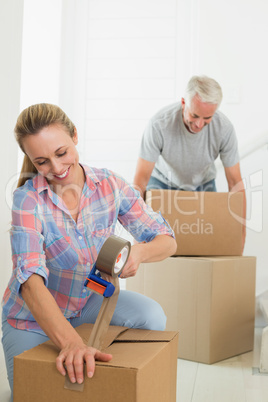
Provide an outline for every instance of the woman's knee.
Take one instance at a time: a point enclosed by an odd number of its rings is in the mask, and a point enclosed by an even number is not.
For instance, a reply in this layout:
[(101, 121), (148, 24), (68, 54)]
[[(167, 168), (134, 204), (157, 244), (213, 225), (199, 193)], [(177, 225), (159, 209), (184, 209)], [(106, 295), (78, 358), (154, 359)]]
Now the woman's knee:
[(2, 342), (4, 353), (6, 365), (8, 380), (12, 392), (13, 389), (13, 358), (26, 350), (28, 350), (35, 346), (48, 340), (47, 336), (39, 334), (33, 332), (25, 331), (14, 328), (9, 324), (3, 315), (2, 322)]
[(144, 323), (143, 328), (146, 329), (154, 330), (158, 330), (162, 331), (165, 330), (166, 324), (166, 316), (163, 309), (161, 305), (154, 300), (149, 298), (147, 298), (143, 311), (143, 315)]
[(144, 329), (157, 330), (164, 330), (166, 325), (166, 317), (164, 312), (162, 308), (159, 303), (148, 297), (134, 292), (124, 290), (120, 292), (119, 298), (115, 312), (112, 320), (112, 324), (117, 325), (126, 326), (132, 328)]

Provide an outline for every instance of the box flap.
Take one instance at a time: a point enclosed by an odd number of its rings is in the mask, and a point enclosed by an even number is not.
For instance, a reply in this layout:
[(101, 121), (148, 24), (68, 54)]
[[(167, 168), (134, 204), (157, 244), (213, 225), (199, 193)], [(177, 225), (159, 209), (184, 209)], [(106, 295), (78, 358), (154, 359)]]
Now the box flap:
[[(109, 327), (105, 341), (104, 351), (113, 355), (111, 362), (104, 362), (96, 361), (96, 366), (121, 367), (125, 367), (131, 369), (137, 369), (145, 364), (155, 355), (161, 350), (165, 348), (169, 342), (176, 338), (179, 332), (174, 331), (155, 331), (136, 329), (130, 329), (126, 327), (114, 326), (109, 326)], [(15, 360), (20, 359), (31, 361), (41, 361), (55, 365), (55, 360), (59, 352), (58, 348), (51, 341), (47, 341), (15, 357)], [(93, 324), (84, 324), (76, 329), (84, 341), (88, 341)]]
[[(106, 335), (103, 342), (102, 349), (105, 349), (112, 344), (115, 339), (122, 333), (123, 333), (129, 329), (126, 327), (118, 326), (114, 326), (110, 325)], [(80, 327), (76, 328), (77, 331), (80, 335), (86, 344), (88, 342), (91, 332), (93, 328), (93, 324), (82, 324)]]
[[(156, 331), (136, 329), (129, 329), (128, 327), (114, 326), (110, 325), (107, 333), (105, 337), (103, 346), (102, 350), (106, 349), (115, 342), (122, 342), (128, 343), (133, 342), (137, 343), (154, 342), (169, 342), (177, 335), (177, 331)], [(55, 354), (59, 352), (58, 348), (55, 346), (53, 342), (49, 340), (48, 341), (22, 353), (22, 354), (17, 357), (25, 358), (27, 354), (27, 359), (33, 360), (37, 360), (48, 361), (54, 360)], [(77, 331), (85, 342), (87, 343), (92, 329), (94, 324), (83, 324), (76, 329)]]
[(115, 340), (115, 342), (168, 342), (172, 340), (177, 334), (179, 332), (173, 331), (158, 331), (146, 330), (132, 329), (128, 329), (128, 330), (119, 334)]
[[(48, 362), (50, 361), (54, 361), (55, 355), (59, 353), (59, 349), (55, 346), (53, 342), (50, 340), (18, 355), (17, 358), (26, 358), (30, 360), (40, 360)], [(120, 333), (128, 330), (128, 327), (114, 326), (109, 326), (109, 329), (104, 339), (103, 345), (102, 349), (105, 349), (110, 346)], [(91, 331), (93, 328), (93, 324), (83, 324), (76, 329), (86, 344), (88, 342)]]

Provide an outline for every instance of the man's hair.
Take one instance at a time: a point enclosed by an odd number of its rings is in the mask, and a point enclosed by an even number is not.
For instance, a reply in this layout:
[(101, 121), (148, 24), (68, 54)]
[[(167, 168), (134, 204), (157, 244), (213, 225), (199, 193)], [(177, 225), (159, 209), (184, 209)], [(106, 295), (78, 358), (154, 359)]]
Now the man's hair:
[(222, 91), (221, 87), (217, 81), (213, 79), (206, 76), (193, 76), (188, 83), (185, 92), (185, 104), (189, 107), (194, 96), (197, 94), (202, 103), (216, 104), (219, 106), (222, 100)]

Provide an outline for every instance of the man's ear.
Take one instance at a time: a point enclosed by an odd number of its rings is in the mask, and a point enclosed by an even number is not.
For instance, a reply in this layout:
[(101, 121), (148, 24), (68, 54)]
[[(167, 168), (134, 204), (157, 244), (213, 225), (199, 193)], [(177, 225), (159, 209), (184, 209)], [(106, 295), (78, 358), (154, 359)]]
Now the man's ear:
[(72, 139), (73, 139), (73, 141), (75, 144), (76, 146), (78, 143), (78, 136), (76, 127), (74, 127), (74, 135)]
[(183, 98), (181, 98), (181, 103), (183, 111), (185, 107), (185, 99)]

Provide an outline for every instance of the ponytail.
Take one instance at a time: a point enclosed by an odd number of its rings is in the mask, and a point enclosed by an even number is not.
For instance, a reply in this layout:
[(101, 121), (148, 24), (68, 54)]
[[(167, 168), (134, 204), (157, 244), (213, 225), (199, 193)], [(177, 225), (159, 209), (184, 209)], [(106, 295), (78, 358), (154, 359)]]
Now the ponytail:
[(24, 155), (23, 163), (22, 166), (18, 182), (17, 187), (17, 188), (23, 186), (27, 180), (32, 178), (32, 177), (38, 173), (37, 170), (27, 155)]

